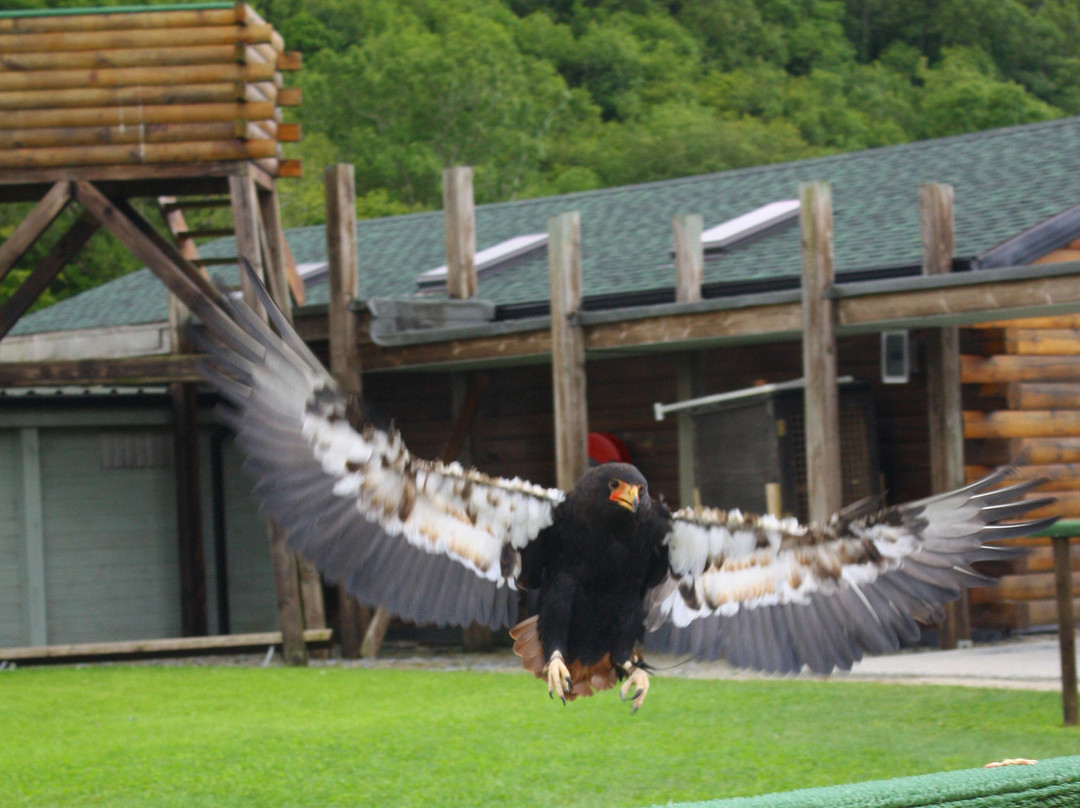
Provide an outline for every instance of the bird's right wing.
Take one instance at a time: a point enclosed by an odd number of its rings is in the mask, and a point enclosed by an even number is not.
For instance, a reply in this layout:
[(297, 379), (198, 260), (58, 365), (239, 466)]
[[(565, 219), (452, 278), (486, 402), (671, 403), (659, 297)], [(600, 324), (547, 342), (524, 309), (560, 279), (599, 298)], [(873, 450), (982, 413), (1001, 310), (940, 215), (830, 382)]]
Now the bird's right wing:
[(287, 533), (289, 544), (311, 560), (328, 579), (338, 580), (363, 603), (384, 605), (392, 614), (414, 622), (468, 626), (474, 621), (495, 628), (514, 624), (517, 613), (516, 577), (520, 571), (520, 552), (553, 521), (553, 512), (564, 493), (522, 481), (497, 478), (451, 464), (412, 457), (398, 433), (369, 426), (358, 431), (346, 419), (346, 400), (336, 384), (277, 309), (256, 278), (252, 280), (279, 333), (275, 333), (242, 300), (229, 300), (232, 317), (242, 330), (239, 339), (218, 329), (193, 332), (193, 338), (208, 357), (203, 369), (207, 379), (231, 405), (221, 410), (245, 456), (244, 468), (255, 478), (254, 494), (264, 515), (277, 521)]
[(685, 509), (674, 514), (668, 540), (671, 574), (653, 593), (647, 644), (650, 648), (711, 658), (724, 657), (734, 665), (774, 672), (798, 672), (804, 665), (819, 673), (848, 668), (865, 653), (889, 652), (919, 638), (918, 620), (927, 621), (939, 616), (942, 604), (959, 596), (962, 588), (994, 582), (971, 569), (975, 561), (1007, 558), (1023, 551), (987, 543), (1024, 535), (1049, 526), (1056, 518), (1010, 522), (1053, 499), (1025, 499), (1024, 495), (1042, 481), (1031, 481), (994, 489), (1011, 471), (1003, 468), (972, 485), (934, 497), (881, 510), (871, 501), (842, 512), (823, 525), (801, 525), (795, 520), (703, 509)]

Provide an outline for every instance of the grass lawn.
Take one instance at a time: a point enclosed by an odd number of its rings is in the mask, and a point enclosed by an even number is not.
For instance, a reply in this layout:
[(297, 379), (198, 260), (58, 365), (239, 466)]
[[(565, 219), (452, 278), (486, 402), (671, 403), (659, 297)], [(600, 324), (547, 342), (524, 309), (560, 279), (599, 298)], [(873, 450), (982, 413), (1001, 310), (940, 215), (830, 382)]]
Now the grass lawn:
[(634, 806), (765, 792), (970, 767), (1008, 757), (1049, 758), (1080, 751), (1080, 733), (1061, 727), (1059, 693), (815, 681), (704, 681), (657, 677), (644, 708), (634, 717), (611, 691), (564, 707), (548, 699), (542, 683), (524, 674), (376, 670), (355, 668), (109, 667), (23, 669), (0, 673), (0, 776), (4, 805), (213, 806), (475, 805), (480, 806)]

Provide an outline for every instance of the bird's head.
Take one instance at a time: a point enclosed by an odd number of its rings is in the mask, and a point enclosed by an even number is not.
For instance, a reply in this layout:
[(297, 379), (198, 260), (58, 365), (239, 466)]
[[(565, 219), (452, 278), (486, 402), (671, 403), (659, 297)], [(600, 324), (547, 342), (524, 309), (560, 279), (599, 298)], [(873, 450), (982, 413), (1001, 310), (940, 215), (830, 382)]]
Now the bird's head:
[(649, 506), (649, 500), (646, 480), (639, 470), (632, 465), (624, 463), (607, 463), (592, 468), (582, 476), (576, 487), (577, 492), (587, 501), (606, 500), (616, 506), (632, 513), (646, 510)]

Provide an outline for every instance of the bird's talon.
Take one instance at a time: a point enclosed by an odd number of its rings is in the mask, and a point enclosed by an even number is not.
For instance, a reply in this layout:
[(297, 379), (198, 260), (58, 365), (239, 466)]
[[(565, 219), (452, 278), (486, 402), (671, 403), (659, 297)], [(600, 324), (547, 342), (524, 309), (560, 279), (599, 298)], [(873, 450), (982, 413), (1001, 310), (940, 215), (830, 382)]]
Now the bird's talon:
[(560, 653), (557, 651), (552, 654), (545, 671), (549, 687), (549, 695), (553, 697), (556, 692), (565, 706), (567, 695), (573, 691), (573, 683), (567, 668)]

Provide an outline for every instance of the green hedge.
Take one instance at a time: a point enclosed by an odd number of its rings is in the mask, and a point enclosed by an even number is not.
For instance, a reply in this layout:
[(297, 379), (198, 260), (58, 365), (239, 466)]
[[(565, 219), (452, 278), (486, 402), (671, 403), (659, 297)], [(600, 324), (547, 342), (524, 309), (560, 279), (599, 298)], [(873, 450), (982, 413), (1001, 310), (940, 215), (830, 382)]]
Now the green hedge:
[(987, 769), (973, 769), (810, 789), (752, 797), (677, 804), (676, 808), (910, 808), (936, 806), (955, 808), (1073, 808), (1080, 805), (1080, 756), (1044, 760), (1032, 765), (1016, 765)]

